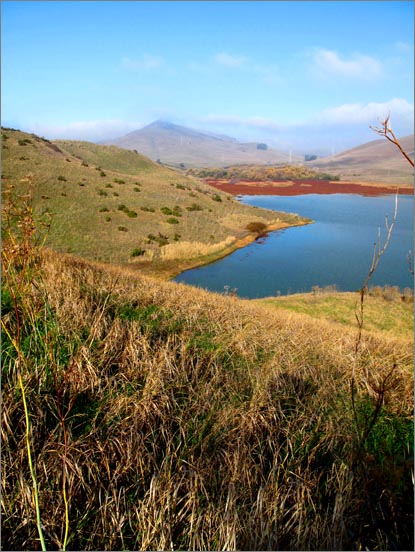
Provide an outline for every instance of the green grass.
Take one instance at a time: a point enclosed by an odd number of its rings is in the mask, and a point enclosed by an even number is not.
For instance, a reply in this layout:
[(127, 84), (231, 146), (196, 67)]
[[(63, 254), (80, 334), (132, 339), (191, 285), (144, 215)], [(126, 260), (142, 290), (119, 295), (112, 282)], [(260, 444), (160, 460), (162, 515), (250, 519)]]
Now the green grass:
[[(268, 307), (307, 315), (311, 317), (342, 325), (349, 328), (356, 327), (355, 306), (360, 300), (359, 292), (321, 292), (302, 294), (296, 294), (285, 296), (260, 299), (254, 301)], [(389, 288), (385, 288), (386, 298), (380, 293), (367, 295), (365, 301), (365, 313), (364, 326), (365, 330), (373, 332), (382, 332), (382, 334), (409, 339), (413, 336), (414, 328), (413, 295), (408, 294), (406, 297), (396, 291), (388, 294)]]

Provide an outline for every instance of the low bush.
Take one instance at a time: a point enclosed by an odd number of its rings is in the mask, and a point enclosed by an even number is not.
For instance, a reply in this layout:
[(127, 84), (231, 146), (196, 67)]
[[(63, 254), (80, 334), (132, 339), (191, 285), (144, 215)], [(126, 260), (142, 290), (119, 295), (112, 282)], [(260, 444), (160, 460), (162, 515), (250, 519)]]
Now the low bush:
[(193, 202), (191, 206), (187, 206), (186, 209), (189, 211), (201, 211), (204, 209), (198, 204), (194, 203)]
[(255, 221), (248, 224), (247, 223), (246, 229), (251, 232), (259, 234), (263, 233), (266, 229), (266, 224), (262, 222), (259, 221)]
[(132, 257), (136, 257), (141, 256), (145, 254), (145, 249), (140, 248), (136, 248), (134, 249), (133, 249), (130, 255)]

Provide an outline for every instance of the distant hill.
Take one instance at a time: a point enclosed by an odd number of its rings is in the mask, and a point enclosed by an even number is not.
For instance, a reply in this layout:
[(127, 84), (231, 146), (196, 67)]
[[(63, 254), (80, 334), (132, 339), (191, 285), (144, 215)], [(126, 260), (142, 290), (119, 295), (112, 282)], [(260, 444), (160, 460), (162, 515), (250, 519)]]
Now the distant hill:
[[(411, 184), (414, 180), (414, 171), (395, 146), (385, 139), (379, 139), (361, 145), (329, 157), (317, 159), (306, 163), (306, 166), (338, 175), (343, 180), (377, 182), (387, 182), (399, 184)], [(405, 151), (413, 157), (414, 153), (414, 134), (400, 138), (400, 142)]]
[[(119, 147), (137, 151), (155, 161), (159, 160), (163, 163), (181, 167), (214, 167), (241, 164), (270, 164), (287, 163), (290, 157), (289, 153), (270, 148), (264, 143), (242, 143), (231, 137), (193, 129), (163, 121), (156, 121), (151, 124), (117, 139), (106, 141), (105, 144), (115, 145)], [(293, 163), (302, 161), (301, 157), (293, 156), (290, 158)]]

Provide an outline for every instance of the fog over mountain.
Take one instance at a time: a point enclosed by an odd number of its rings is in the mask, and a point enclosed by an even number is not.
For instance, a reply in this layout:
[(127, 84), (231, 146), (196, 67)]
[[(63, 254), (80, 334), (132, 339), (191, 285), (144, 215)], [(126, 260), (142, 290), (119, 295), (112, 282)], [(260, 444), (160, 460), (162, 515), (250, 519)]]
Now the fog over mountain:
[(252, 163), (259, 164), (293, 163), (302, 161), (302, 157), (289, 151), (283, 151), (272, 148), (263, 142), (240, 142), (234, 138), (226, 135), (203, 131), (178, 125), (162, 120), (157, 120), (149, 125), (116, 139), (108, 140), (102, 143), (137, 151), (157, 161), (168, 164), (187, 167), (198, 166), (224, 166), (234, 164)]

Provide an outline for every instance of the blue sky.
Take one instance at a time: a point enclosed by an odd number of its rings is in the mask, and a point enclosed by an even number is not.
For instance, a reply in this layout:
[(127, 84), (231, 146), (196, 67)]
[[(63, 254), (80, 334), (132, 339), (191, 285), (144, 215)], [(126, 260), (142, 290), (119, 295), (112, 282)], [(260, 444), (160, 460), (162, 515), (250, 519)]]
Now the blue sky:
[(398, 135), (412, 134), (414, 113), (413, 102), (414, 71), (413, 66), (414, 2), (384, 1), (305, 1), (238, 1), (68, 2), (22, 2), (2, 1), (2, 124), (36, 133), (49, 138), (67, 138), (97, 141), (122, 135), (161, 118), (175, 123), (230, 135), (242, 140), (264, 141), (277, 147), (302, 151), (337, 151), (376, 138), (369, 127), (390, 112), (392, 125)]

